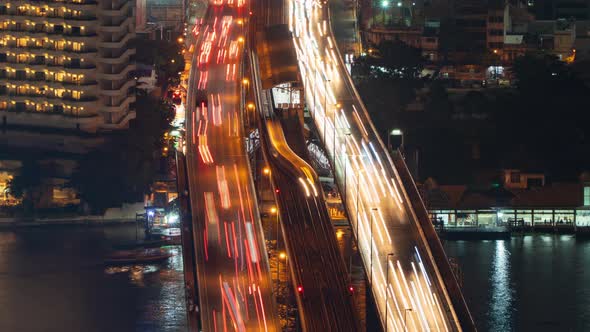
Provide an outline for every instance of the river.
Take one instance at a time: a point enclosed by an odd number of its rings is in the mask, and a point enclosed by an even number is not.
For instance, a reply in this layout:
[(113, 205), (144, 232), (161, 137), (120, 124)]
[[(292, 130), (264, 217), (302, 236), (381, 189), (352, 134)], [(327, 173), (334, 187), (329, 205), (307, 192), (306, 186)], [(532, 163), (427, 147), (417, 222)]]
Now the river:
[(457, 259), (462, 270), (464, 295), (480, 331), (590, 331), (590, 242), (577, 239), (571, 235), (536, 235), (514, 236), (509, 240), (487, 241), (446, 241), (445, 246), (448, 255)]
[[(57, 227), (0, 232), (0, 331), (20, 332), (131, 331), (161, 332), (186, 330), (181, 252), (179, 247), (168, 248), (176, 255), (164, 263), (144, 266), (126, 266), (117, 269), (103, 265), (102, 259), (114, 245), (135, 240), (135, 228), (131, 226), (108, 226), (104, 227)], [(480, 331), (590, 331), (590, 241), (577, 240), (569, 235), (526, 235), (498, 241), (446, 241), (444, 245), (449, 256), (456, 258), (462, 270), (464, 294)]]
[(12, 232), (4, 231), (0, 233), (0, 331), (21, 332), (47, 332), (78, 331), (95, 332), (115, 331), (176, 332), (186, 330), (186, 315), (185, 311), (181, 252), (179, 246), (168, 249), (177, 254), (164, 263), (144, 266), (114, 268), (103, 265), (102, 259), (114, 244), (127, 243), (135, 240), (135, 228), (131, 226), (108, 226), (104, 227), (50, 227)]

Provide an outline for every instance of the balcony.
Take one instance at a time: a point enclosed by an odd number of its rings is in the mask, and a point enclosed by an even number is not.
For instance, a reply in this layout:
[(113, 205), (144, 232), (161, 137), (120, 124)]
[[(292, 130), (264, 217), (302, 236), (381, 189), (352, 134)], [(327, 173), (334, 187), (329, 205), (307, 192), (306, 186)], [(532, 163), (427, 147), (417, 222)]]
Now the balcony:
[(69, 97), (61, 97), (49, 96), (44, 94), (24, 93), (17, 94), (12, 91), (10, 92), (5, 90), (0, 91), (0, 95), (8, 96), (10, 101), (34, 101), (38, 102), (45, 101), (52, 103), (67, 102), (67, 103), (78, 107), (81, 106), (87, 107), (88, 106), (95, 105), (98, 98), (94, 96), (89, 96), (76, 99)]
[(101, 73), (97, 75), (98, 79), (113, 80), (121, 80), (129, 77), (129, 72), (135, 70), (137, 65), (133, 64), (128, 64), (121, 72), (114, 74)]
[(98, 12), (99, 15), (109, 17), (118, 17), (125, 16), (129, 13), (130, 3), (131, 2), (126, 2), (118, 9), (100, 9)]
[(98, 43), (98, 47), (107, 48), (118, 49), (122, 48), (132, 39), (136, 37), (135, 33), (129, 33), (125, 35), (125, 36), (122, 40), (114, 42), (110, 42), (104, 41)]
[(102, 25), (98, 27), (98, 31), (101, 32), (110, 33), (114, 33), (126, 31), (129, 31), (129, 26), (133, 23), (134, 17), (127, 17), (124, 21), (117, 25)]
[(129, 57), (135, 54), (136, 53), (136, 49), (127, 49), (121, 56), (114, 58), (101, 57), (97, 57), (97, 61), (102, 63), (109, 64), (120, 64), (129, 61)]
[(127, 92), (130, 88), (135, 87), (136, 83), (135, 80), (129, 80), (119, 88), (111, 90), (112, 89), (102, 89), (102, 87), (99, 91), (100, 95), (114, 97), (127, 95)]
[(68, 15), (66, 16), (42, 15), (35, 15), (35, 13), (26, 13), (10, 12), (6, 14), (0, 14), (0, 19), (5, 18), (9, 18), (18, 20), (20, 18), (26, 19), (35, 22), (40, 22), (50, 20), (56, 20), (57, 22), (70, 21), (88, 21), (97, 20), (96, 15), (88, 14), (77, 16)]
[(64, 112), (40, 112), (28, 110), (21, 111), (17, 110), (15, 104), (9, 105), (9, 110), (0, 110), (1, 117), (6, 117), (6, 125), (50, 128), (61, 129), (80, 129), (89, 132), (94, 132), (101, 126), (104, 121), (102, 116), (95, 114), (89, 114), (85, 112), (82, 114), (75, 115)]
[(105, 112), (114, 113), (119, 113), (127, 109), (129, 109), (130, 104), (135, 102), (136, 100), (136, 96), (134, 95), (129, 95), (131, 96), (127, 96), (121, 104), (117, 106), (107, 106), (103, 108)]
[(123, 129), (127, 127), (130, 120), (135, 119), (136, 117), (136, 112), (134, 111), (129, 111), (124, 117), (120, 119), (118, 123), (104, 123), (101, 127), (101, 128), (111, 130)]
[[(53, 0), (12, 0), (10, 4), (15, 6), (13, 7), (17, 7), (20, 5), (31, 5), (32, 3), (36, 4), (40, 4), (55, 5), (60, 7), (63, 6), (63, 3), (58, 3)], [(87, 0), (80, 3), (68, 3), (68, 8), (79, 10), (83, 10), (91, 8), (90, 6), (98, 5), (98, 2), (94, 0)]]
[(92, 32), (82, 35), (78, 35), (78, 36), (65, 33), (50, 32), (44, 31), (27, 30), (23, 29), (15, 29), (10, 29), (0, 30), (0, 33), (4, 34), (8, 34), (16, 38), (25, 37), (36, 38), (58, 36), (63, 36), (68, 38), (68, 40), (73, 41), (86, 42), (92, 38), (96, 37), (97, 35), (96, 33)]
[(13, 44), (5, 47), (16, 53), (29, 53), (37, 55), (51, 54), (52, 55), (63, 56), (65, 52), (68, 56), (69, 54), (74, 55), (87, 55), (98, 52), (96, 48), (86, 48), (80, 51), (76, 51), (71, 48), (66, 48), (59, 50), (54, 48), (50, 48), (29, 46), (16, 46)]

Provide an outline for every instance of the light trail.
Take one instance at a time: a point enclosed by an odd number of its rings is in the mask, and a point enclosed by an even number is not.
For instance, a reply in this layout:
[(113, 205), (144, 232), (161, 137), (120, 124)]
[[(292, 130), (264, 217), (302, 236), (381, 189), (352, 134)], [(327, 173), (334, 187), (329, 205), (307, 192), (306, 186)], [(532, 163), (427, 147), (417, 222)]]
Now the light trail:
[[(381, 260), (375, 259), (377, 268), (372, 288), (382, 324), (385, 325), (386, 316), (392, 320), (387, 324), (400, 332), (408, 327), (401, 324), (407, 311), (414, 312), (408, 317), (408, 323), (415, 330), (440, 330), (452, 326), (452, 330), (460, 330), (454, 311), (436, 268), (436, 264), (427, 249), (428, 245), (410, 222), (410, 208), (404, 200), (404, 189), (400, 184), (399, 176), (383, 144), (380, 140), (356, 93), (334, 42), (330, 27), (326, 3), (315, 0), (288, 0), (289, 27), (292, 31), (302, 79), (305, 85), (305, 97), (320, 137), (323, 141), (328, 157), (334, 160), (335, 178), (343, 192), (352, 226), (356, 233), (365, 268), (372, 261), (369, 252), (374, 252), (374, 257), (387, 257), (392, 253), (398, 257), (397, 266), (387, 262), (395, 287), (391, 286), (388, 276), (384, 275)], [(437, 295), (444, 300), (444, 309), (437, 306)], [(422, 261), (422, 257), (428, 257), (428, 265)], [(405, 271), (402, 266), (409, 267)]]

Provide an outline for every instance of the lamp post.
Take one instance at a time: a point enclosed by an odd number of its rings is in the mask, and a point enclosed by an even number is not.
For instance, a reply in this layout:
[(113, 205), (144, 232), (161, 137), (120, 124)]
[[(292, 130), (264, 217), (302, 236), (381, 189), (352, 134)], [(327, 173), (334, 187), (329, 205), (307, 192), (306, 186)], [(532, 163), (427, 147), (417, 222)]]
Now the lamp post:
[(270, 211), (272, 213), (270, 214), (276, 215), (276, 248), (275, 248), (278, 252), (279, 236), (279, 216), (278, 211), (276, 207), (272, 207)]
[(384, 27), (385, 25), (385, 11), (389, 6), (389, 0), (383, 0), (381, 1), (382, 17), (382, 21)]
[(406, 332), (409, 330), (407, 329), (406, 316), (407, 312), (410, 311), (410, 312), (414, 310), (411, 308), (405, 308), (404, 311), (404, 331)]
[(399, 147), (403, 146), (403, 132), (399, 129), (393, 129), (388, 133), (387, 138), (387, 146), (390, 151), (393, 151), (393, 148), (391, 140), (392, 136), (400, 137), (399, 138)]
[(285, 259), (285, 261), (287, 257), (285, 253), (283, 252), (282, 252), (278, 254), (277, 267), (277, 280), (278, 280), (277, 284), (280, 285), (280, 261), (281, 259)]
[(388, 332), (388, 295), (389, 275), (389, 257), (395, 255), (392, 253), (388, 253), (386, 259), (386, 281), (385, 285), (386, 289), (385, 291), (386, 295), (385, 302), (385, 332)]
[(370, 235), (371, 233), (370, 240), (370, 268), (371, 274), (370, 281), (371, 287), (373, 284), (373, 235), (373, 218), (374, 212), (378, 210), (377, 208), (371, 208), (370, 223)]
[(278, 250), (279, 252), (279, 221), (278, 223), (279, 216), (278, 211), (276, 207), (272, 207), (270, 211), (272, 215), (273, 214), (276, 215), (276, 237), (275, 252), (277, 263), (277, 292), (279, 288), (279, 270), (280, 264), (279, 255)]

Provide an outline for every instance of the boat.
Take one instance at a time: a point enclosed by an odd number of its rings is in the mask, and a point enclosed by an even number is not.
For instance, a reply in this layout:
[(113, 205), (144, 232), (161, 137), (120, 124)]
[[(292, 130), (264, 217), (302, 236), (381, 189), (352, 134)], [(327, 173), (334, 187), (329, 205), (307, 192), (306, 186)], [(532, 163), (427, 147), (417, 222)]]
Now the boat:
[(174, 255), (167, 251), (158, 248), (154, 249), (126, 250), (116, 251), (104, 259), (105, 264), (132, 264), (153, 263), (163, 261)]
[(130, 243), (126, 243), (113, 246), (117, 249), (124, 250), (125, 250), (145, 248), (158, 248), (162, 246), (170, 244), (169, 240), (165, 238), (161, 238), (157, 239)]

